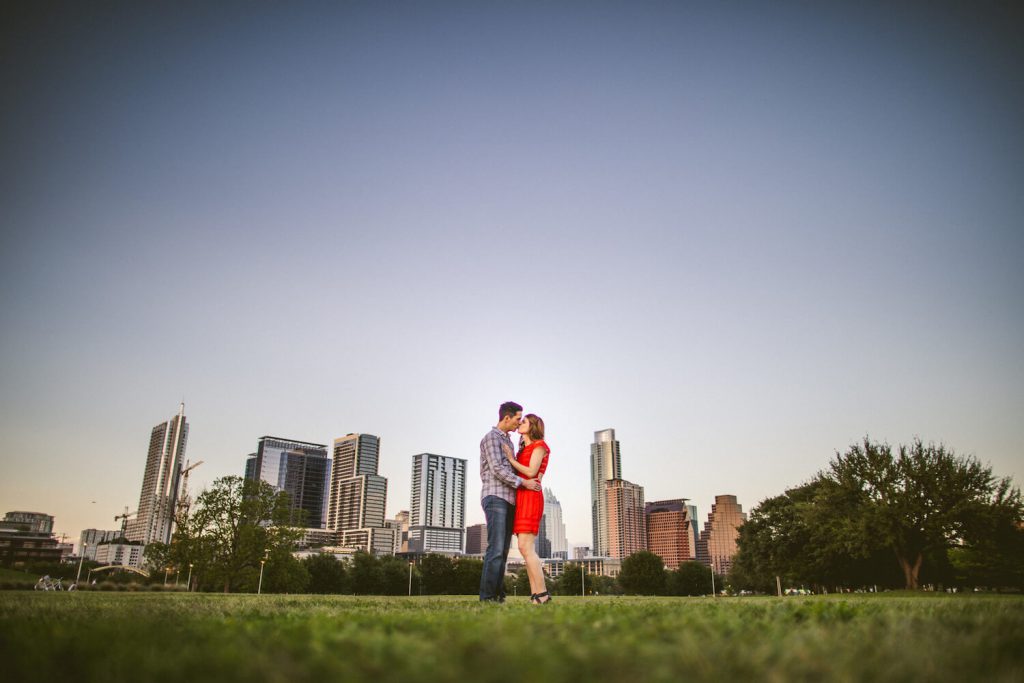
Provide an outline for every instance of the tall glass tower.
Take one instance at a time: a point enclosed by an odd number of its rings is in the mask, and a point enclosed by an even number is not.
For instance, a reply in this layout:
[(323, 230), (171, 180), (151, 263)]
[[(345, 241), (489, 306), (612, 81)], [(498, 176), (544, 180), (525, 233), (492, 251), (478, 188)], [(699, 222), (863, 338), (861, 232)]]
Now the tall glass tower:
[(539, 556), (543, 558), (555, 558), (568, 559), (568, 547), (562, 515), (562, 509), (560, 503), (549, 488), (544, 488), (544, 510), (536, 543), (536, 549)]
[(595, 432), (594, 441), (591, 445), (591, 481), (593, 546), (591, 551), (594, 556), (608, 556), (610, 546), (609, 541), (609, 526), (606, 481), (621, 479), (621, 460), (619, 443), (615, 438), (614, 428)]
[(264, 436), (259, 439), (257, 452), (248, 458), (246, 468), (246, 479), (262, 479), (279, 491), (288, 492), (290, 500), (290, 523), (308, 528), (324, 528), (331, 469), (331, 464), (326, 445), (286, 439), (270, 436)]
[(153, 428), (144, 472), (137, 516), (126, 525), (126, 535), (129, 541), (147, 544), (151, 542), (169, 543), (173, 532), (175, 509), (179, 491), (180, 473), (187, 443), (188, 426), (184, 413), (184, 403), (180, 404), (179, 414)]

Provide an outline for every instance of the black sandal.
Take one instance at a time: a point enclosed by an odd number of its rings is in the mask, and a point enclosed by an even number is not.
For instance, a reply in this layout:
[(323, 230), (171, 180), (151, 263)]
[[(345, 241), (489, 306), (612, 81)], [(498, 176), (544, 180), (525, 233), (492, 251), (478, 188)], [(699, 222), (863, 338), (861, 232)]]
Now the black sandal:
[[(541, 593), (531, 596), (531, 601), (536, 604), (546, 604), (552, 601), (552, 597), (549, 592), (546, 591)], [(547, 596), (547, 600), (542, 600), (540, 599)]]

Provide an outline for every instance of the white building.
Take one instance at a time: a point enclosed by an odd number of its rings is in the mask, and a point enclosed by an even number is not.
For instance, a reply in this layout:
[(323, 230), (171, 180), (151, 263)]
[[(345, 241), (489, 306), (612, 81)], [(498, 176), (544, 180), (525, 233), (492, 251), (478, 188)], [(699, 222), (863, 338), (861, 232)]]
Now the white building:
[(96, 559), (97, 548), (99, 544), (117, 540), (120, 535), (120, 530), (109, 530), (87, 529), (81, 532), (79, 544), (79, 555), (84, 557), (85, 559), (95, 561)]
[(427, 453), (413, 455), (412, 487), (409, 534), (409, 551), (417, 553), (437, 553), (463, 554), (465, 546), (465, 506), (467, 461), (463, 459)]
[(112, 542), (101, 543), (97, 546), (95, 560), (103, 565), (118, 565), (136, 568), (142, 568), (144, 563), (143, 558), (145, 549), (145, 545), (136, 545)]

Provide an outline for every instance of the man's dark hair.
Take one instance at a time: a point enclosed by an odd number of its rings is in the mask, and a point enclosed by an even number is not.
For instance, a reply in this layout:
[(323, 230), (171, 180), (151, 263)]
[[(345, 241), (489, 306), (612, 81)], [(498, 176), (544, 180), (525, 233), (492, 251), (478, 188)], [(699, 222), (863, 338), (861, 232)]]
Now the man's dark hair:
[(522, 406), (514, 402), (509, 401), (502, 404), (499, 408), (499, 421), (508, 416), (513, 416), (517, 413), (523, 410)]

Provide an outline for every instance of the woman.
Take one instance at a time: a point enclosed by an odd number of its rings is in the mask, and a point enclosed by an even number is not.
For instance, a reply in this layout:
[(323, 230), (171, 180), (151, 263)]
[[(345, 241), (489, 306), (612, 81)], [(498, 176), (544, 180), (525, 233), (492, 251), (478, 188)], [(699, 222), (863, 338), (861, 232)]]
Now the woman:
[[(544, 508), (544, 493), (520, 487), (516, 493), (516, 505), (512, 531), (518, 536), (518, 547), (524, 559), (531, 587), (531, 602), (544, 605), (552, 599), (546, 588), (541, 562), (535, 550), (535, 542)], [(510, 464), (526, 479), (538, 478), (545, 473), (550, 449), (544, 441), (544, 421), (536, 414), (527, 414), (518, 430), (520, 437), (520, 449), (517, 457), (506, 451)]]

